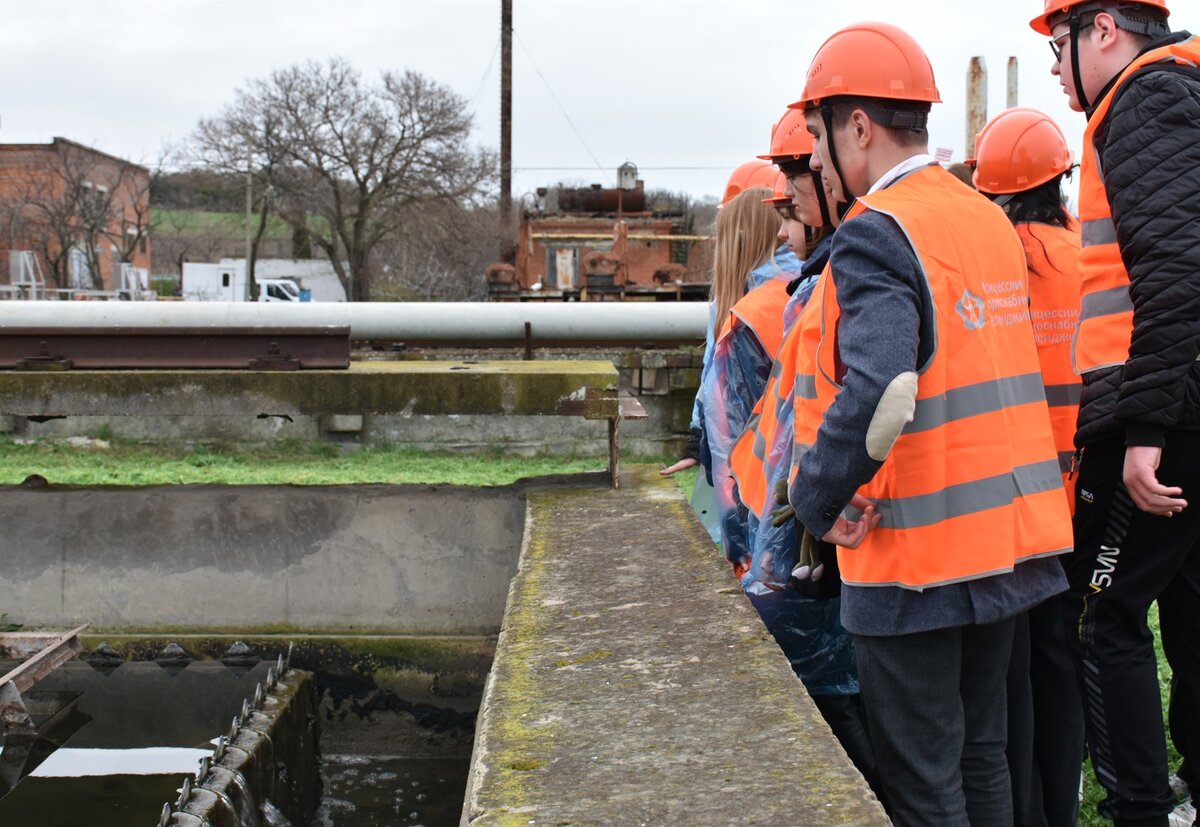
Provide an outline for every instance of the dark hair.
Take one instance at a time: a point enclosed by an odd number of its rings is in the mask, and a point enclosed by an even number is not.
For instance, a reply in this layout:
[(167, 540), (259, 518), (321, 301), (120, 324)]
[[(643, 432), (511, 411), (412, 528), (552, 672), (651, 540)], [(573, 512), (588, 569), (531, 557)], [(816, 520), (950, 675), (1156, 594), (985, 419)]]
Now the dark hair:
[(887, 131), (898, 145), (906, 147), (925, 145), (929, 139), (926, 123), (931, 106), (927, 102), (895, 100), (855, 96), (841, 96), (831, 100), (832, 123), (835, 128), (840, 128), (848, 122), (853, 111), (860, 109), (866, 112), (874, 123)]
[(1001, 205), (1012, 223), (1029, 222), (1044, 223), (1066, 228), (1071, 221), (1062, 199), (1061, 184), (1063, 173), (1048, 181), (1031, 189), (1007, 196), (989, 196), (994, 200), (1007, 197), (1007, 201)]
[[(1071, 220), (1062, 199), (1061, 183), (1064, 173), (1031, 189), (1007, 196), (988, 195), (992, 200), (1009, 198), (1001, 207), (1012, 223), (1041, 223), (1068, 229)], [(1043, 257), (1049, 260), (1044, 241), (1031, 231), (1030, 236), (1042, 246)], [(1034, 268), (1030, 258), (1032, 271), (1039, 276), (1047, 275)]]

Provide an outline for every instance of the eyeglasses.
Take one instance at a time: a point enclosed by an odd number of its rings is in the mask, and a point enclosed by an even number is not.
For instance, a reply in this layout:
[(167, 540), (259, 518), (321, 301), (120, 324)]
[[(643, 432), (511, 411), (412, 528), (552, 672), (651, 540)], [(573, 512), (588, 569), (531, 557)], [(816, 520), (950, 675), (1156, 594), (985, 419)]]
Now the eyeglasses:
[[(1071, 32), (1069, 31), (1049, 41), (1049, 45), (1057, 63), (1061, 63), (1062, 57), (1062, 51), (1061, 46), (1063, 41), (1070, 36)], [(1082, 23), (1076, 31), (1081, 32), (1085, 29), (1093, 24), (1095, 20)]]

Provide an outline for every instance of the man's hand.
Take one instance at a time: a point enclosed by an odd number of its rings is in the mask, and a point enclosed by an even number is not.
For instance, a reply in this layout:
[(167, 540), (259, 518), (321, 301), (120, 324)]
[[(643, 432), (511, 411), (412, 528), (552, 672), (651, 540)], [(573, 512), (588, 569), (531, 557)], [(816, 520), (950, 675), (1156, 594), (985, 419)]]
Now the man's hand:
[(1133, 500), (1139, 509), (1151, 514), (1168, 517), (1180, 512), (1187, 506), (1187, 501), (1179, 496), (1183, 493), (1182, 488), (1164, 486), (1157, 480), (1156, 471), (1160, 463), (1162, 448), (1153, 446), (1128, 446), (1126, 450), (1123, 474), (1123, 481)]
[(863, 512), (858, 520), (852, 521), (843, 516), (839, 516), (831, 529), (821, 538), (826, 542), (850, 549), (856, 549), (865, 538), (868, 532), (879, 524), (882, 516), (876, 512), (876, 506), (869, 500), (861, 495), (856, 493), (852, 498), (849, 505)]

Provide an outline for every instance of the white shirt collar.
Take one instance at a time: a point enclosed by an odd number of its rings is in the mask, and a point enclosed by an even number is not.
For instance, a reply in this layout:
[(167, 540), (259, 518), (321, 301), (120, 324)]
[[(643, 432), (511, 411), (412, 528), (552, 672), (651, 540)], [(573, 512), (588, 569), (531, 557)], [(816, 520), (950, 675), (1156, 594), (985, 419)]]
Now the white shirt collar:
[(923, 153), (909, 157), (883, 174), (869, 189), (868, 195), (888, 186), (904, 175), (921, 167), (934, 163), (934, 155)]

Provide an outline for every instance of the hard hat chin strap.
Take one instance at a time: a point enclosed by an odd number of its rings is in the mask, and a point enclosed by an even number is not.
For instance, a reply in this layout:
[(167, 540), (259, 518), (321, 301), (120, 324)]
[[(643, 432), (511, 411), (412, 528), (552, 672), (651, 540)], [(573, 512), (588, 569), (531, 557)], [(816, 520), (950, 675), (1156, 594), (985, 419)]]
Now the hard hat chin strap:
[(834, 226), (827, 202), (827, 195), (822, 182), (821, 174), (810, 169), (810, 174), (819, 205), (822, 222), (822, 226), (829, 227)]
[(1071, 11), (1069, 20), (1071, 25), (1069, 31), (1073, 81), (1079, 104), (1085, 112), (1090, 112), (1091, 106), (1084, 91), (1079, 64), (1079, 45), (1078, 40), (1081, 27), (1079, 7), (1075, 6)]
[[(825, 129), (825, 136), (830, 162), (831, 169), (845, 194), (846, 189), (845, 182), (837, 156), (836, 146), (834, 138), (833, 113), (833, 105), (827, 100), (820, 102), (820, 109)], [(824, 189), (822, 186), (820, 190), (823, 218), (826, 214), (826, 208), (824, 202)]]

